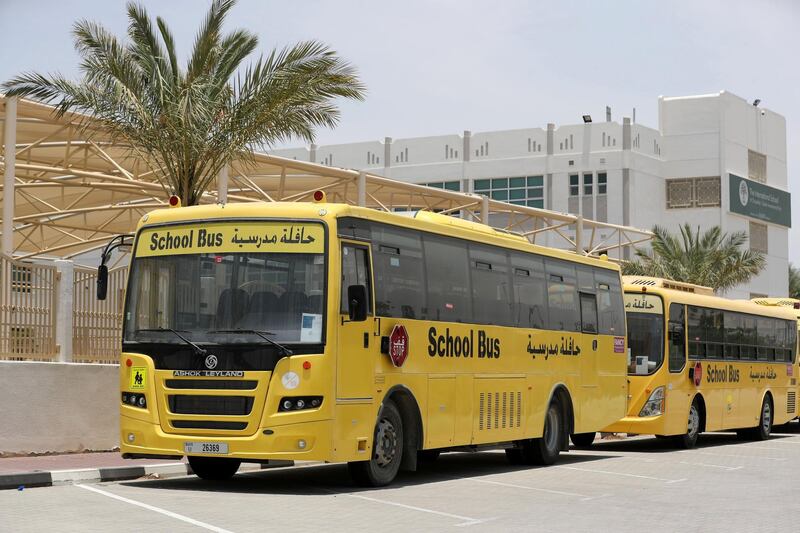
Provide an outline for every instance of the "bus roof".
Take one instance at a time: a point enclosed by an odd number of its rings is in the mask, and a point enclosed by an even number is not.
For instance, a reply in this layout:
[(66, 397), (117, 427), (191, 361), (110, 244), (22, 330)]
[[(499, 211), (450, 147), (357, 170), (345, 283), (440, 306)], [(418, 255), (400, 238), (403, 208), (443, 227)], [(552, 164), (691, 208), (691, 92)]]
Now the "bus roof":
[(426, 211), (402, 212), (396, 213), (338, 203), (318, 202), (248, 202), (242, 203), (217, 204), (161, 209), (150, 212), (140, 220), (136, 230), (146, 226), (181, 223), (185, 224), (235, 219), (281, 218), (330, 220), (331, 218), (352, 217), (427, 231), (474, 241), (527, 251), (611, 269), (618, 270), (618, 265), (608, 260), (606, 256), (579, 255), (571, 251), (533, 244), (525, 237), (486, 225), (443, 214)]
[(799, 320), (800, 318), (800, 299), (797, 299), (788, 297), (772, 298), (766, 297), (752, 298), (751, 301), (757, 304), (767, 306), (778, 306), (792, 309)]
[(623, 288), (626, 293), (652, 293), (665, 296), (673, 302), (751, 314), (791, 320), (797, 320), (798, 317), (794, 309), (789, 309), (784, 306), (760, 305), (754, 301), (737, 299), (730, 299), (714, 295), (712, 288), (659, 278), (636, 276), (623, 276)]

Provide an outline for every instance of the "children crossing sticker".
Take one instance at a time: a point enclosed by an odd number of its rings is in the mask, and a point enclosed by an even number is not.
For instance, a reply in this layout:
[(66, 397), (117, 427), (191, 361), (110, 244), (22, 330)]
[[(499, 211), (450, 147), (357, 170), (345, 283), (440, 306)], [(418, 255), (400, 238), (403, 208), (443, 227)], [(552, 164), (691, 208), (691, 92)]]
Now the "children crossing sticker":
[(145, 389), (146, 385), (147, 369), (146, 367), (131, 367), (129, 390), (141, 390)]

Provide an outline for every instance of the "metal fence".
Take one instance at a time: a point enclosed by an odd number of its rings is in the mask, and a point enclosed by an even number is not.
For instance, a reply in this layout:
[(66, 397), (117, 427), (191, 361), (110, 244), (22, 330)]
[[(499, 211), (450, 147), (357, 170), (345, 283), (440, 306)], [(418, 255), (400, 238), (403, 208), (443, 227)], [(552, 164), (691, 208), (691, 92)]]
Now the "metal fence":
[(21, 360), (52, 360), (57, 358), (58, 348), (56, 341), (57, 272), (56, 266), (38, 264), (14, 260), (6, 256), (0, 256), (0, 359)]
[(127, 277), (128, 267), (124, 266), (109, 270), (107, 299), (102, 301), (96, 300), (96, 286), (97, 274), (96, 270), (75, 266), (73, 292), (73, 347), (72, 362), (118, 363), (121, 350), (121, 334), (125, 286)]

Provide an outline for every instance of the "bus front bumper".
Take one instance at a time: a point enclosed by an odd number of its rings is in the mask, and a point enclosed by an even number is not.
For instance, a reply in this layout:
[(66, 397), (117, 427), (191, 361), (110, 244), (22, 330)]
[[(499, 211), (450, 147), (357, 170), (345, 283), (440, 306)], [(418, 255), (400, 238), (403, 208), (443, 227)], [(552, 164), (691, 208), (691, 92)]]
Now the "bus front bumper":
[(261, 428), (254, 435), (244, 436), (231, 436), (187, 434), (170, 434), (163, 431), (160, 425), (127, 417), (120, 416), (120, 452), (125, 456), (168, 456), (173, 457), (185, 455), (185, 443), (192, 442), (227, 444), (228, 450), (227, 454), (191, 454), (213, 457), (226, 457), (259, 460), (277, 459), (294, 460), (330, 460), (332, 452), (330, 444), (333, 431), (333, 420), (325, 420), (270, 427), (265, 434), (265, 428)]
[(665, 417), (661, 415), (649, 417), (627, 416), (603, 429), (602, 432), (619, 433), (639, 434), (648, 435), (665, 435)]

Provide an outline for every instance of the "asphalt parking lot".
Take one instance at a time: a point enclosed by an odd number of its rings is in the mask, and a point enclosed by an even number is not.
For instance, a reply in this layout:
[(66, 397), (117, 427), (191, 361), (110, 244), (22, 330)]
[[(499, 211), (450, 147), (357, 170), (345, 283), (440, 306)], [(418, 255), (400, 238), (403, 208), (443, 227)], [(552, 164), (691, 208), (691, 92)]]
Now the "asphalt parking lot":
[(502, 451), (446, 454), (412, 474), (403, 474), (391, 488), (365, 490), (352, 485), (344, 465), (308, 465), (244, 473), (227, 482), (212, 483), (187, 477), (0, 491), (0, 531), (266, 531), (432, 531), (467, 529), (477, 531), (794, 531), (800, 516), (800, 423), (777, 429), (770, 441), (745, 443), (729, 433), (704, 434), (697, 449), (681, 451), (671, 448), (667, 442), (644, 437), (598, 442), (591, 450), (570, 450), (556, 466), (537, 468), (509, 466)]

